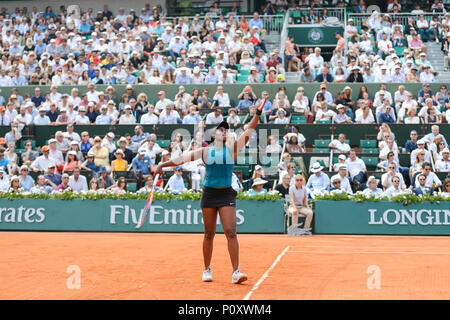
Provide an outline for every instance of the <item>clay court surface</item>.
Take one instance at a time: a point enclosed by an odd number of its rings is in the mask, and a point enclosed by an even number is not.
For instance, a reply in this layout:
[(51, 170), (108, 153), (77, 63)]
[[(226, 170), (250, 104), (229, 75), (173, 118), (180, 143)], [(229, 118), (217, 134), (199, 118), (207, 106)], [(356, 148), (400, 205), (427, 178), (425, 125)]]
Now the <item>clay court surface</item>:
[[(450, 299), (450, 237), (352, 236), (333, 236), (291, 237), (283, 235), (239, 235), (241, 254), (241, 269), (249, 274), (249, 280), (241, 285), (231, 285), (231, 269), (224, 235), (216, 235), (212, 266), (214, 281), (210, 283), (200, 282), (203, 268), (201, 249), (202, 234), (60, 233), (30, 232), (0, 232), (0, 299), (245, 299)], [(70, 275), (66, 272), (69, 265), (77, 265), (81, 272), (81, 288), (77, 290), (68, 290), (66, 283)], [(367, 289), (368, 266), (376, 266), (380, 272), (380, 289)]]

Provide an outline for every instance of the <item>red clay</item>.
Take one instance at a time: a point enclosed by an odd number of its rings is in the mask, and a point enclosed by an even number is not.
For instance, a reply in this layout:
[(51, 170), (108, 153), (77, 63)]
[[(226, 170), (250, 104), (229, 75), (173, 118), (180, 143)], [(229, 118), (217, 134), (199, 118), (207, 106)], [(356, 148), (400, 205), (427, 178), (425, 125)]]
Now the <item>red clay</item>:
[[(231, 285), (231, 268), (226, 247), (226, 241), (223, 235), (216, 235), (212, 266), (214, 281), (210, 283), (200, 282), (203, 266), (201, 249), (202, 235), (196, 234), (74, 233), (16, 232), (0, 232), (1, 253), (0, 258), (0, 299), (239, 299), (243, 299), (286, 247), (290, 246), (286, 253), (256, 290), (252, 292), (251, 299), (450, 299), (450, 237), (415, 237), (333, 236), (291, 237), (280, 235), (239, 235), (241, 255), (241, 270), (249, 274), (249, 280), (241, 285)], [(65, 284), (69, 275), (66, 271), (69, 265), (78, 265), (81, 271), (81, 290), (69, 290)], [(381, 289), (368, 290), (366, 283), (368, 277), (367, 268), (372, 265), (379, 266), (381, 273)]]

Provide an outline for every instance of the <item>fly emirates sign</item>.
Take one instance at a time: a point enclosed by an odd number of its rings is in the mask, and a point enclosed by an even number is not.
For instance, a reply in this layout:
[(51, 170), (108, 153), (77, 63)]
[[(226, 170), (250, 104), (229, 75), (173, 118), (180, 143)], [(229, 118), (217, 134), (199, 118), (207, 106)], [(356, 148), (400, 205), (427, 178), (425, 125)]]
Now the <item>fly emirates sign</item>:
[[(155, 225), (169, 224), (174, 225), (194, 225), (203, 224), (202, 213), (201, 209), (194, 209), (189, 203), (185, 208), (173, 209), (166, 209), (162, 206), (152, 205), (146, 222)], [(139, 225), (137, 224), (144, 209), (136, 210), (127, 205), (110, 205), (110, 224), (116, 224), (118, 223), (127, 225), (130, 224)], [(240, 225), (244, 223), (245, 219), (243, 215), (244, 210), (236, 210), (237, 225)], [(220, 221), (218, 215), (218, 223)]]
[(450, 210), (446, 209), (388, 209), (383, 211), (375, 209), (368, 209), (369, 217), (368, 225), (387, 225), (391, 226), (398, 225), (411, 225), (434, 226), (441, 226), (450, 225)]

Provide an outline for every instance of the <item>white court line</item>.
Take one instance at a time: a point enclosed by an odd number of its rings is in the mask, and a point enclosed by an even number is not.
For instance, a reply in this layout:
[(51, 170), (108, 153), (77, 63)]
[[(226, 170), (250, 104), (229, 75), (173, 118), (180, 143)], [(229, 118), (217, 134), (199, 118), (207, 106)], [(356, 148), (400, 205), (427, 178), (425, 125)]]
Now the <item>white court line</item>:
[(281, 259), (285, 253), (289, 250), (290, 246), (288, 245), (283, 251), (276, 259), (273, 263), (266, 271), (253, 287), (249, 292), (243, 299), (244, 300), (249, 300), (254, 291), (258, 289), (258, 288), (262, 283), (268, 276), (270, 271), (274, 268)]
[(291, 246), (291, 248), (327, 248), (348, 249), (435, 249), (440, 247), (434, 246), (430, 247), (422, 246), (418, 247), (398, 246), (348, 246), (344, 245), (340, 246), (336, 246), (306, 245), (303, 245), (299, 246)]
[(299, 250), (293, 251), (291, 249), (290, 253), (296, 253), (317, 254), (327, 254), (331, 255), (338, 254), (398, 254), (419, 255), (450, 255), (450, 252), (412, 252), (392, 251), (369, 252), (365, 251), (356, 252), (354, 251), (349, 252), (345, 252), (317, 251), (297, 251)]

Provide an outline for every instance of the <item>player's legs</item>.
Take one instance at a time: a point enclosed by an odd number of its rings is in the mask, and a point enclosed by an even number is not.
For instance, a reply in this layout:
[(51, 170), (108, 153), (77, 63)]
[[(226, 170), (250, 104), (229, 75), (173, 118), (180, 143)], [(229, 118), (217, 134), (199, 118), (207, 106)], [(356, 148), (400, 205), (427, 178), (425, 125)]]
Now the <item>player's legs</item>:
[(213, 242), (216, 230), (217, 218), (217, 208), (203, 208), (202, 210), (204, 225), (203, 253), (205, 268), (209, 267), (211, 262), (213, 247)]
[(229, 206), (219, 208), (219, 213), (225, 236), (226, 236), (228, 244), (228, 249), (232, 265), (234, 271), (238, 269), (239, 263), (239, 246), (236, 231), (236, 212), (235, 207)]

